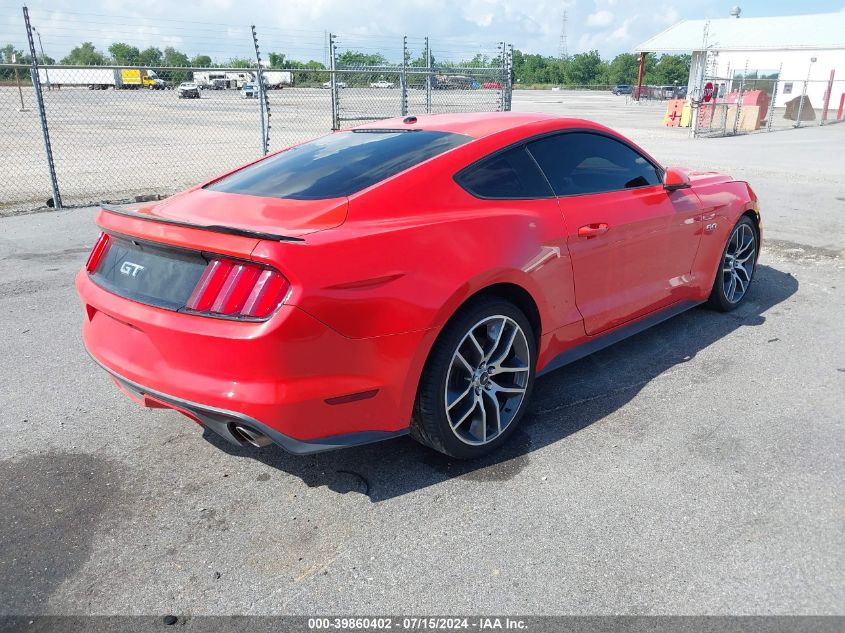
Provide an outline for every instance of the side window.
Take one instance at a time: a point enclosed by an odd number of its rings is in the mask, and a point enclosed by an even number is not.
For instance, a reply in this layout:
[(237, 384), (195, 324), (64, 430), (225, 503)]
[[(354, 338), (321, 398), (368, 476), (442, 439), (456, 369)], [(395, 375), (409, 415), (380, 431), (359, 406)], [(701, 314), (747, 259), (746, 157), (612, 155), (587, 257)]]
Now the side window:
[(659, 184), (660, 178), (657, 169), (640, 154), (621, 142), (600, 134), (573, 132), (543, 138), (529, 144), (528, 148), (551, 183), (556, 195), (560, 196), (579, 195), (614, 191)]
[(548, 198), (554, 196), (548, 183), (534, 161), (528, 154), (524, 146), (519, 146), (482, 160), (465, 169), (456, 176), (457, 183), (470, 193), (478, 197), (497, 199), (517, 199)]

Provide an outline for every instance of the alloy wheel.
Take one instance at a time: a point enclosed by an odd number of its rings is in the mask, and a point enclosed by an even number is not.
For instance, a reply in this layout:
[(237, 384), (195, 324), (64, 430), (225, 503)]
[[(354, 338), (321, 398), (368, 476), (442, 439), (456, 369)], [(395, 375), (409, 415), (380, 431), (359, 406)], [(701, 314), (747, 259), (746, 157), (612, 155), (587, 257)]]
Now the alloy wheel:
[(518, 323), (507, 316), (495, 315), (483, 319), (470, 328), (457, 347), (450, 362), (445, 387), (445, 400), (446, 416), (452, 431), (458, 439), (467, 444), (476, 446), (487, 444), (501, 435), (513, 421), (524, 400), (530, 376), (530, 348), (525, 333)]
[(722, 265), (723, 289), (725, 299), (732, 304), (736, 304), (744, 297), (750, 285), (754, 270), (756, 255), (756, 238), (752, 227), (746, 223), (742, 223), (737, 226), (729, 239)]

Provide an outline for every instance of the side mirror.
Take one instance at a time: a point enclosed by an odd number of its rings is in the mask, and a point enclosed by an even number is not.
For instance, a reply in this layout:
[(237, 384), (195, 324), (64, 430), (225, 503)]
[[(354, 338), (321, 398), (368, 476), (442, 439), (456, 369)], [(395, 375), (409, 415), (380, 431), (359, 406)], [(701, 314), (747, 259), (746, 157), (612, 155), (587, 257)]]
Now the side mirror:
[(666, 191), (671, 192), (676, 190), (690, 187), (690, 180), (686, 171), (676, 167), (667, 167), (664, 173), (663, 184)]

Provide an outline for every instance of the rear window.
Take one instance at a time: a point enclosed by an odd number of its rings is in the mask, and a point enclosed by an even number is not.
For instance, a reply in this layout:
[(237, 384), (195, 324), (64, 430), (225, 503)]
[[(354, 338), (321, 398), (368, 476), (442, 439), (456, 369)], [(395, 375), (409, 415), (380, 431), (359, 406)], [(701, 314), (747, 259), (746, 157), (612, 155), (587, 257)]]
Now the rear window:
[(396, 130), (357, 130), (333, 134), (314, 140), (242, 169), (207, 186), (208, 190), (259, 196), (305, 200), (344, 197), (375, 184), (391, 176), (471, 140), (468, 136), (444, 132), (421, 130), (412, 131)]

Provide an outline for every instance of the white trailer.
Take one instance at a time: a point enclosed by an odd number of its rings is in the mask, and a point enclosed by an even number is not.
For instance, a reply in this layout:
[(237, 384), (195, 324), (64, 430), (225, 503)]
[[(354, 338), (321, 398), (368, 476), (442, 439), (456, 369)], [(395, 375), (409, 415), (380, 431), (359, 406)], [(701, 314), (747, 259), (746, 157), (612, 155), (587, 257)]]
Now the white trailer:
[(202, 89), (240, 89), (246, 84), (254, 81), (254, 73), (249, 71), (206, 70), (193, 72), (193, 81)]
[(262, 73), (266, 87), (270, 89), (279, 89), (285, 86), (293, 86), (293, 71), (287, 71), (263, 70)]
[(90, 89), (104, 89), (120, 85), (120, 75), (116, 68), (58, 68), (52, 69), (43, 67), (38, 69), (40, 84), (58, 88), (65, 86), (84, 86)]

